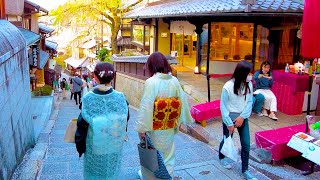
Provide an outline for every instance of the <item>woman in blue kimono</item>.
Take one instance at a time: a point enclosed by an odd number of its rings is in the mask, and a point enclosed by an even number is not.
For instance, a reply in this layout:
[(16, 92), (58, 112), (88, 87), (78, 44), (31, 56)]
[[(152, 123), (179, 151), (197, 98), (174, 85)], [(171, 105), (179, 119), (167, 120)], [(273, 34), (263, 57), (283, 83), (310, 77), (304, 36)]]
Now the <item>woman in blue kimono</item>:
[(78, 119), (78, 128), (76, 134), (76, 145), (80, 157), (84, 152), (84, 179), (89, 180), (114, 180), (118, 178), (122, 157), (122, 151), (126, 133), (126, 126), (129, 115), (127, 102), (123, 93), (113, 90), (110, 84), (114, 76), (114, 70), (112, 65), (108, 63), (98, 63), (95, 68), (94, 73), (95, 78), (98, 84), (93, 90), (89, 92), (83, 97), (82, 102), (81, 114)]
[[(146, 80), (145, 84), (143, 97), (142, 97), (138, 113), (136, 131), (139, 132), (139, 136), (143, 139), (147, 133), (156, 149), (162, 154), (163, 160), (167, 170), (172, 178), (174, 169), (175, 161), (174, 152), (175, 154), (174, 136), (179, 130), (180, 124), (188, 124), (194, 122), (190, 114), (190, 109), (186, 95), (182, 89), (176, 77), (171, 75), (171, 68), (165, 56), (159, 52), (155, 52), (150, 55), (146, 64), (146, 68), (152, 77)], [(181, 102), (181, 108), (180, 113), (175, 122), (164, 124), (170, 121), (168, 119), (172, 114), (166, 114), (164, 119), (161, 121), (155, 119), (154, 115), (155, 99), (173, 98), (172, 97), (178, 98)], [(141, 178), (147, 180), (156, 179), (151, 171), (143, 167), (141, 167), (139, 174)]]

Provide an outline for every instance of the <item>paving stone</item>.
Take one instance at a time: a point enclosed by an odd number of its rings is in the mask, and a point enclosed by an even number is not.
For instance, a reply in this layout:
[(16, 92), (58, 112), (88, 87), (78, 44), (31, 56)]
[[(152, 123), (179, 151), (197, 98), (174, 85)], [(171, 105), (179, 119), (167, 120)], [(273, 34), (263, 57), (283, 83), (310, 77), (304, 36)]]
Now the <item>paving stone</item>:
[(78, 161), (73, 161), (69, 162), (69, 172), (72, 173), (82, 173), (83, 171), (83, 160), (76, 160)]
[(67, 162), (56, 162), (54, 163), (44, 163), (44, 164), (41, 174), (44, 175), (66, 174), (69, 172), (69, 166)]
[(78, 154), (74, 154), (76, 155), (47, 155), (46, 159), (45, 160), (46, 163), (63, 162), (66, 162), (75, 161), (79, 160)]
[(195, 168), (185, 170), (195, 179), (200, 180), (207, 180), (211, 179), (220, 180), (225, 180), (230, 179), (227, 175), (222, 172), (218, 170), (213, 166), (211, 165), (206, 165), (208, 166), (203, 166)]
[(82, 175), (82, 173), (78, 173), (78, 174), (58, 174), (48, 175), (42, 176), (38, 179), (43, 180), (82, 180), (84, 179)]
[(179, 171), (175, 171), (174, 174), (174, 180), (194, 180), (194, 178), (192, 178), (192, 176), (185, 170), (181, 170)]

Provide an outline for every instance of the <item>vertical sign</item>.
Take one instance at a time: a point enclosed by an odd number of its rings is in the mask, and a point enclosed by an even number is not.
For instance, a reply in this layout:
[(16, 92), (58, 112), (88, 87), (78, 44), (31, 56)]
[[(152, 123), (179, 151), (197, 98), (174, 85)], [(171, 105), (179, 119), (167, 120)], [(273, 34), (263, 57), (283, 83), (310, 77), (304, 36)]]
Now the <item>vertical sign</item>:
[(32, 59), (32, 65), (35, 67), (39, 67), (40, 62), (39, 57), (40, 50), (38, 45), (34, 45), (33, 47), (32, 45), (32, 56), (31, 61)]

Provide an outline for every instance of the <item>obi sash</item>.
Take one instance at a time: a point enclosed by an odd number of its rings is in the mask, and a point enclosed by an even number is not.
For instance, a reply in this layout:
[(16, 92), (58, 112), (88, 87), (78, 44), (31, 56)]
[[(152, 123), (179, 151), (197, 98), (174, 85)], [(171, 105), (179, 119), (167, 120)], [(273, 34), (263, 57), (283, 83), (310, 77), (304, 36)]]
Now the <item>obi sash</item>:
[(174, 128), (176, 128), (180, 117), (181, 109), (182, 103), (181, 105), (181, 100), (176, 97), (172, 97), (170, 98), (160, 98), (156, 99), (154, 103), (153, 120), (153, 130), (164, 130)]

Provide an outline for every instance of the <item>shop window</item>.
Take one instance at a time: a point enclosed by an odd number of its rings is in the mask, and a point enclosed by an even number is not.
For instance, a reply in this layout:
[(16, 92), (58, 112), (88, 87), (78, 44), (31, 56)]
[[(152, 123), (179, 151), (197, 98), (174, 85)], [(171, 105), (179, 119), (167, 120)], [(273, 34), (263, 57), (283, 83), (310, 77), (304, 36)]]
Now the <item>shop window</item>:
[(239, 61), (244, 59), (250, 57), (252, 53), (253, 35), (253, 23), (212, 23), (211, 28), (211, 38), (210, 45), (211, 49), (210, 56), (210, 60), (224, 60)]
[(133, 37), (132, 41), (139, 44), (143, 45), (144, 39), (144, 25), (133, 25), (132, 28), (133, 28), (132, 33), (133, 33)]

